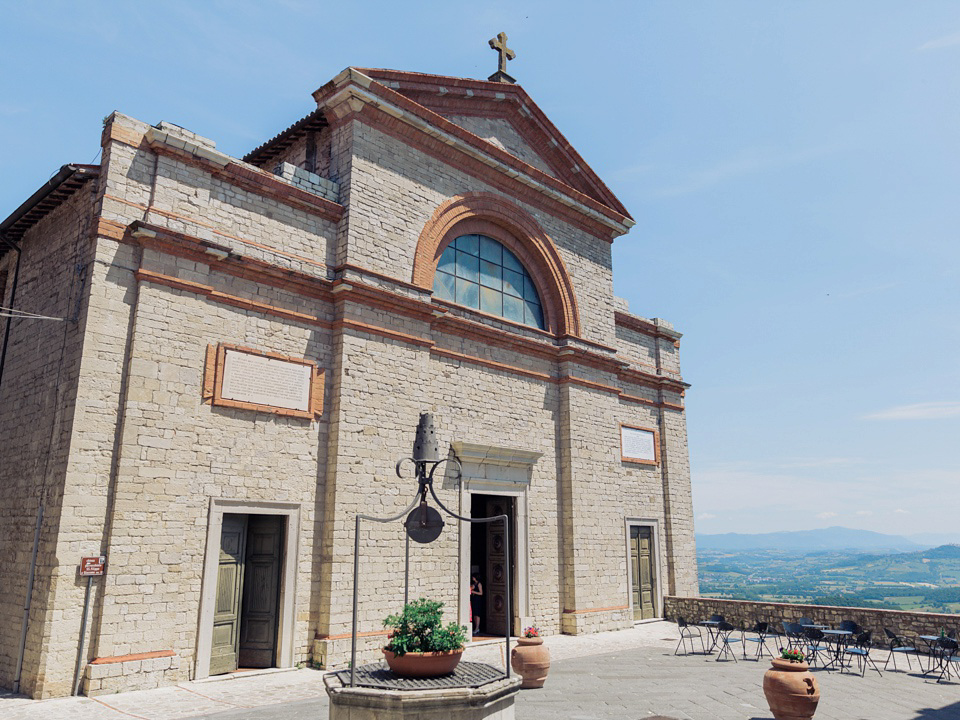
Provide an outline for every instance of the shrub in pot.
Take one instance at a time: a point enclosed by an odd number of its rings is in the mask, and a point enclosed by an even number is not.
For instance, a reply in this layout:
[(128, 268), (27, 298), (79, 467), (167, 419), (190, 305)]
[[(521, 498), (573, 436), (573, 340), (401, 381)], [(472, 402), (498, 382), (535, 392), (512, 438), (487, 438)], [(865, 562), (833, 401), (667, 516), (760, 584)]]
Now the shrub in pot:
[(435, 677), (452, 673), (460, 661), (466, 639), (466, 627), (452, 622), (443, 627), (442, 620), (444, 603), (421, 598), (404, 606), (402, 613), (388, 616), (382, 624), (391, 629), (388, 643), (383, 650), (387, 662), (392, 672), (403, 677)]

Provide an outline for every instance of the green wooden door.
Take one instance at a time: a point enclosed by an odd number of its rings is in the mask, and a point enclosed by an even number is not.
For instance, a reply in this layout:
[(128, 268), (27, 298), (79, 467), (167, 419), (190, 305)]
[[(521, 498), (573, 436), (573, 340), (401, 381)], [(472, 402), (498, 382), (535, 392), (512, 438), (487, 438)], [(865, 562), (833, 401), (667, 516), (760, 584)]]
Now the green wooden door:
[(240, 632), (239, 658), (240, 666), (246, 668), (259, 668), (275, 666), (279, 599), (279, 584), (284, 532), (283, 518), (279, 516), (263, 515), (251, 515), (248, 522)]
[(238, 647), (240, 631), (240, 617), (246, 538), (247, 515), (225, 514), (223, 518), (214, 617), (210, 668), (209, 673), (214, 675), (232, 672), (238, 668)]
[(632, 600), (635, 621), (657, 617), (655, 603), (655, 569), (653, 547), (652, 531), (650, 527), (630, 526), (630, 537)]

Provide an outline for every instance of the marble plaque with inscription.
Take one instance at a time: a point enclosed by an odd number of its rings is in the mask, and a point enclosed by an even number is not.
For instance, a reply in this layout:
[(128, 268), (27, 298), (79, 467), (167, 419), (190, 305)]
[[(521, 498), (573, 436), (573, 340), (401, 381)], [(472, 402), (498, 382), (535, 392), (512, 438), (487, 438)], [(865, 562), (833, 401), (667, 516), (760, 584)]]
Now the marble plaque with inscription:
[(224, 358), (223, 377), (220, 395), (223, 399), (306, 412), (310, 409), (310, 393), (313, 368), (309, 365), (277, 359), (235, 350), (227, 349)]
[(621, 426), (621, 453), (623, 458), (628, 459), (654, 463), (657, 457), (654, 431), (625, 426)]

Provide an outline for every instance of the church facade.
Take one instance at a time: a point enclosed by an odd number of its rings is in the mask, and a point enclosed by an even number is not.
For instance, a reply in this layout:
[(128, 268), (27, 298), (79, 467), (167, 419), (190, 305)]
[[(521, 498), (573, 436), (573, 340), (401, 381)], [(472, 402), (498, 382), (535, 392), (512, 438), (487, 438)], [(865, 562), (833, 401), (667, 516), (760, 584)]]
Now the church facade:
[[(67, 166), (0, 225), (0, 306), (9, 308), (0, 369), (0, 484), (7, 496), (0, 508), (0, 685), (37, 697), (146, 688), (252, 667), (343, 666), (350, 654), (355, 516), (394, 516), (412, 501), (418, 484), (395, 473), (396, 462), (410, 455), (420, 412), (432, 412), (442, 456), (452, 459), (435, 485), (444, 504), (465, 517), (508, 514), (509, 528), (448, 522), (437, 541), (411, 548), (410, 596), (444, 600), (448, 618), (471, 624), (470, 580), (476, 574), (486, 592), (474, 609), (481, 633), (495, 634), (536, 624), (546, 634), (599, 632), (661, 615), (664, 594), (698, 594), (679, 335), (668, 322), (634, 315), (613, 292), (611, 244), (634, 224), (625, 209), (518, 84), (350, 67), (314, 93), (317, 109), (241, 159), (222, 154), (213, 142), (167, 122), (153, 126), (115, 112), (105, 120), (99, 166)], [(373, 658), (384, 641), (382, 617), (403, 605), (405, 535), (400, 523), (361, 527), (359, 629), (363, 658)], [(103, 557), (103, 575), (80, 575), (82, 559)], [(514, 600), (506, 616), (507, 583)]]

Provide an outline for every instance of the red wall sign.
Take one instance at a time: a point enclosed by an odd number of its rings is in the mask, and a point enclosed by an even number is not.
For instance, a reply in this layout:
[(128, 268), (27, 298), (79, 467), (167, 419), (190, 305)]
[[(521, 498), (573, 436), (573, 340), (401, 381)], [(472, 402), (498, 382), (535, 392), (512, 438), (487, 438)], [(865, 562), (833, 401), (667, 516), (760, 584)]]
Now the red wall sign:
[(98, 557), (82, 557), (80, 565), (80, 576), (102, 576), (105, 572), (106, 556), (100, 556)]

